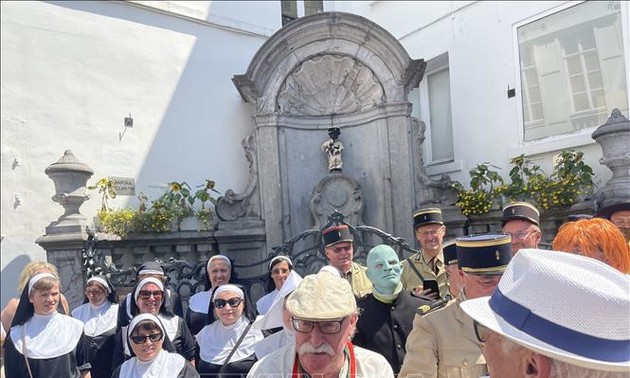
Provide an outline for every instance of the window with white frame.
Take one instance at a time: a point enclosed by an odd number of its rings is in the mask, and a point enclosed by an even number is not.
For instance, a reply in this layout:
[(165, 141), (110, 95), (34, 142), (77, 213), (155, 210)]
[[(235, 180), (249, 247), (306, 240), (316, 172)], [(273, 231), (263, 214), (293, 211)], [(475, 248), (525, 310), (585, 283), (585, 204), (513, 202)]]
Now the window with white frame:
[(551, 136), (569, 133), (603, 124), (614, 108), (619, 108), (625, 114), (628, 110), (628, 99), (622, 27), (621, 7), (619, 1), (588, 1), (570, 7), (517, 28), (520, 70), (522, 117), (525, 141), (532, 141)]
[(420, 118), (426, 126), (424, 149), (425, 165), (448, 163), (453, 162), (454, 158), (450, 85), (448, 54), (446, 53), (428, 61), (424, 77), (420, 85)]
[(300, 17), (309, 15), (314, 14), (319, 12), (323, 12), (323, 0), (305, 0), (301, 1), (293, 0), (281, 0), (282, 24), (284, 26), (290, 22)]

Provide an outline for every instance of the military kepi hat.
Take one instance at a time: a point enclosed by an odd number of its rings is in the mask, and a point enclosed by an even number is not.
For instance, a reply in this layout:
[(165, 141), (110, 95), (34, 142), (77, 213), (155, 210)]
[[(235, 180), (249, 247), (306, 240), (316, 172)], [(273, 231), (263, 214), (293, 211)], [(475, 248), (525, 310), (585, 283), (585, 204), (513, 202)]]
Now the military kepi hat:
[(322, 234), (325, 246), (326, 247), (330, 247), (341, 242), (352, 242), (353, 238), (348, 225), (337, 225), (324, 230)]
[(452, 265), (457, 264), (457, 249), (456, 247), (455, 240), (451, 240), (449, 241), (444, 243), (443, 250), (444, 264), (447, 265)]
[(602, 208), (598, 211), (596, 216), (600, 218), (610, 219), (611, 216), (615, 213), (619, 211), (630, 211), (630, 202), (619, 202), (604, 207)]
[(413, 213), (414, 230), (421, 226), (428, 224), (438, 224), (442, 225), (444, 224), (442, 216), (442, 211), (438, 208), (426, 208), (418, 210)]
[(516, 219), (524, 220), (539, 226), (539, 220), (540, 216), (539, 212), (537, 208), (531, 204), (526, 202), (515, 202), (507, 205), (503, 210), (503, 214), (501, 223), (503, 227), (508, 221)]
[(501, 275), (506, 268), (512, 257), (511, 246), (511, 237), (508, 235), (492, 235), (476, 235), (461, 237), (456, 239), (457, 261), (459, 268), (466, 273), (478, 275)]

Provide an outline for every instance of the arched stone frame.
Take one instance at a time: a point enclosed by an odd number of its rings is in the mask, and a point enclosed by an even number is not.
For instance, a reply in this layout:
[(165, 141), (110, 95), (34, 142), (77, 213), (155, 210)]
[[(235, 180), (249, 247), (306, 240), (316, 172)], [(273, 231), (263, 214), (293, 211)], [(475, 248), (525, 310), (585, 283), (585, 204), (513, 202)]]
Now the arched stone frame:
[[(257, 165), (257, 169), (250, 169), (257, 174), (249, 179), (258, 185), (247, 185), (256, 189), (249, 197), (256, 196), (260, 209), (253, 210), (264, 218), (268, 246), (278, 245), (298, 231), (290, 226), (302, 212), (290, 203), (304, 193), (292, 193), (288, 166), (293, 163), (287, 155), (286, 147), (293, 144), (285, 138), (297, 138), (295, 133), (317, 130), (324, 132), (332, 124), (358, 136), (358, 127), (369, 128), (374, 139), (374, 148), (381, 156), (375, 169), (379, 172), (367, 182), (377, 187), (367, 202), (372, 203), (375, 209), (368, 222), (413, 241), (410, 218), (415, 203), (413, 169), (411, 153), (410, 106), (407, 100), (407, 93), (421, 81), (426, 63), (422, 60), (412, 60), (399, 42), (388, 32), (374, 23), (358, 15), (338, 12), (325, 12), (298, 19), (277, 32), (260, 48), (252, 60), (245, 75), (234, 75), (233, 81), (245, 101), (255, 104), (254, 126), (255, 158), (249, 161)], [(281, 113), (278, 104), (278, 95), (288, 77), (305, 62), (327, 55), (351, 58), (370, 69), (383, 89), (383, 102), (377, 106), (348, 114), (330, 114), (322, 116), (307, 116)], [(364, 165), (361, 169), (364, 176), (367, 169)], [(313, 144), (321, 144), (321, 140), (314, 140)], [(362, 172), (343, 172), (352, 175)], [(325, 170), (314, 174), (325, 175)], [(305, 200), (304, 209), (309, 205)]]

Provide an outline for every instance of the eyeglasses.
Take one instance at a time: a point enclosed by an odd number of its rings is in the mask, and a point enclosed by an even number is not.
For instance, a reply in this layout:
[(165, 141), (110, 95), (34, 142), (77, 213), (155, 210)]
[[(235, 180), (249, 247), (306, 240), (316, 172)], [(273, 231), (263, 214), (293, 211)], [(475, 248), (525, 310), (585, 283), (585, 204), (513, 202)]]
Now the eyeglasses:
[(475, 320), (473, 320), (473, 324), (475, 332), (477, 338), (481, 343), (485, 343), (487, 336), (490, 331), (487, 327), (481, 324)]
[(223, 299), (215, 299), (214, 302), (214, 307), (215, 307), (219, 309), (225, 308), (226, 304), (233, 308), (239, 306), (243, 300), (243, 299), (238, 297), (234, 297), (227, 300)]
[(140, 291), (139, 292), (139, 298), (143, 300), (148, 300), (152, 295), (156, 301), (162, 299), (164, 291), (156, 291), (142, 290)]
[(153, 343), (155, 343), (162, 339), (163, 335), (162, 333), (153, 333), (155, 334), (145, 335), (141, 335), (131, 336), (130, 338), (134, 344), (143, 344), (147, 342), (147, 340), (149, 340)]
[(443, 231), (444, 227), (443, 225), (442, 227), (436, 228), (438, 229), (423, 231), (418, 233), (419, 237), (424, 238), (426, 238), (430, 236), (433, 237), (438, 236), (439, 233)]
[(84, 292), (86, 296), (92, 295), (96, 296), (100, 296), (105, 294), (105, 292), (101, 290), (85, 290), (85, 292)]
[(536, 231), (535, 229), (531, 229), (528, 231), (521, 231), (514, 233), (505, 232), (505, 234), (510, 236), (512, 240), (522, 240), (526, 239), (529, 235)]
[(292, 323), (294, 330), (300, 333), (311, 333), (316, 323), (321, 333), (326, 334), (335, 334), (341, 331), (341, 325), (347, 317), (340, 320), (332, 321), (326, 321), (316, 322), (298, 319), (292, 318)]

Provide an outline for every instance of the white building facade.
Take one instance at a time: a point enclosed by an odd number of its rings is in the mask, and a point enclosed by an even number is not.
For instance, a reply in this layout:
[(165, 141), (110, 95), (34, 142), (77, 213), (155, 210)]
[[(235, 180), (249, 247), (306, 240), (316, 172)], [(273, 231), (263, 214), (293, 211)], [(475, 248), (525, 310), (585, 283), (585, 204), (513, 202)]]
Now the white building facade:
[[(63, 210), (50, 200), (55, 188), (43, 170), (68, 150), (95, 171), (90, 184), (105, 176), (133, 177), (136, 191), (155, 197), (164, 192), (167, 182), (186, 182), (193, 187), (213, 178), (219, 190), (242, 190), (246, 183), (248, 169), (240, 142), (253, 127), (250, 105), (244, 103), (231, 80), (233, 76), (245, 72), (256, 51), (281, 25), (288, 8), (298, 17), (318, 10), (302, 1), (282, 2), (93, 1), (85, 2), (1, 2), (1, 175), (2, 201), (1, 240), (2, 306), (14, 295), (18, 274), (30, 260), (45, 259), (45, 251), (34, 242)], [(411, 94), (412, 114), (427, 125), (423, 159), (429, 176), (445, 175), (468, 184), (468, 170), (485, 161), (506, 169), (510, 158), (523, 154), (550, 172), (554, 155), (566, 149), (581, 150), (596, 173), (595, 181), (603, 186), (612, 173), (598, 162), (602, 151), (590, 136), (596, 127), (604, 123), (614, 107), (628, 116), (630, 3), (621, 1), (568, 2), (564, 1), (519, 2), (481, 1), (427, 2), (367, 1), (361, 2), (323, 1), (322, 10), (356, 13), (377, 23), (399, 40), (412, 58), (428, 61), (424, 79)], [(92, 198), (83, 205), (80, 212), (92, 218), (101, 205), (98, 193), (92, 192)], [(119, 196), (111, 205), (119, 208), (135, 201), (134, 196)], [(124, 126), (124, 117), (133, 118), (133, 127)]]

